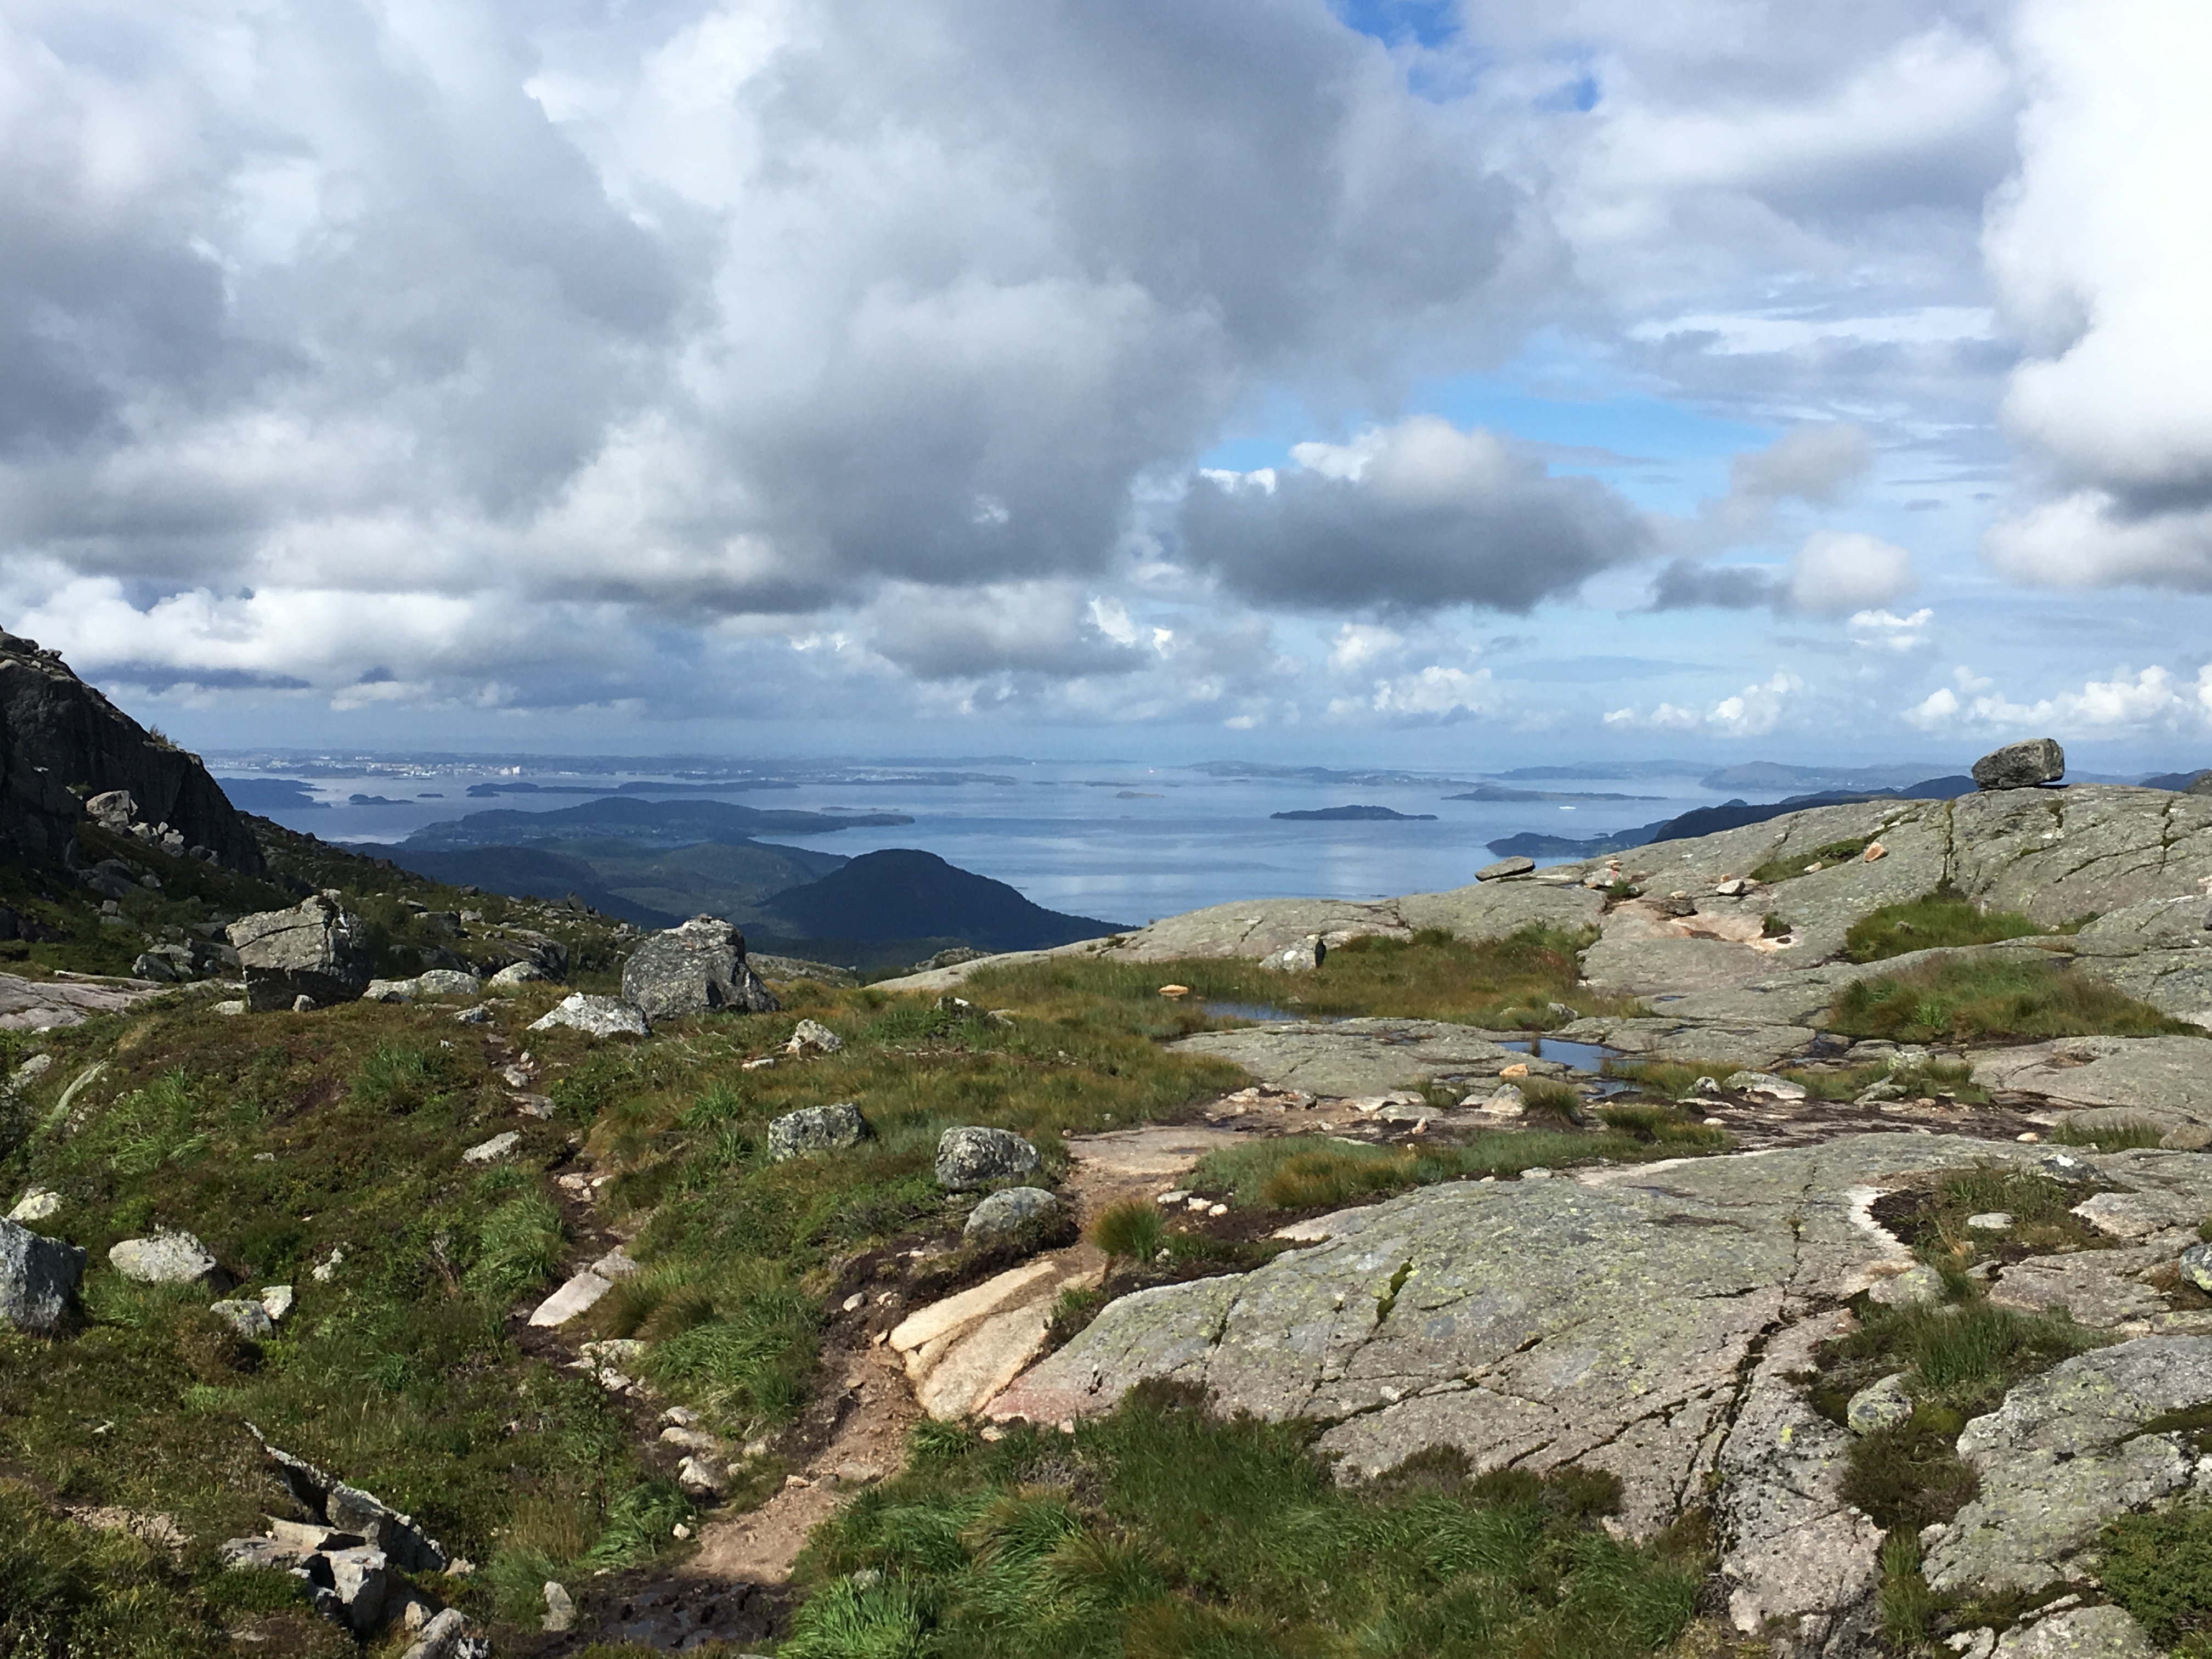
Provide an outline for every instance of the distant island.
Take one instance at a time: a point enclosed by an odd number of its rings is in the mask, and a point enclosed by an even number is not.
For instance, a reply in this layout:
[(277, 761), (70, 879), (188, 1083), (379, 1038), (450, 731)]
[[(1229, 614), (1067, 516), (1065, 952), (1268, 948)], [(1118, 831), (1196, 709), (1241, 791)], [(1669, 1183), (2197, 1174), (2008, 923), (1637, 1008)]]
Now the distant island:
[(1348, 805), (1329, 808), (1279, 811), (1270, 815), (1272, 819), (1297, 821), (1435, 821), (1436, 814), (1406, 814), (1384, 806), (1370, 805)]
[(1577, 792), (1557, 792), (1525, 789), (1495, 784), (1482, 784), (1468, 791), (1446, 796), (1446, 799), (1494, 802), (1639, 801), (1665, 799), (1661, 797), (1611, 793)]

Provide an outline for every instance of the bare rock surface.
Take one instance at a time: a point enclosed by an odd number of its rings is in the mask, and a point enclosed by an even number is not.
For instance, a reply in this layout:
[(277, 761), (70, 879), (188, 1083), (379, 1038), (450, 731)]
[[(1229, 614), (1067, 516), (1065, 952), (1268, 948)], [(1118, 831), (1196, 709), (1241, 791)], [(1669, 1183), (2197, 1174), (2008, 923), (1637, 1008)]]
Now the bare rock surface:
[(2108, 1110), (2167, 1129), (2183, 1123), (2212, 1123), (2212, 1041), (2190, 1036), (2148, 1037), (2083, 1036), (2025, 1045), (1978, 1055), (1973, 1067), (1972, 1082), (1987, 1089), (2033, 1093), (2063, 1109)]
[(246, 984), (248, 1006), (257, 1012), (291, 1009), (304, 997), (318, 1008), (361, 998), (369, 986), (370, 943), (366, 926), (328, 896), (314, 894), (290, 910), (255, 913), (229, 925), (227, 937), (238, 952)]
[(594, 1037), (624, 1036), (643, 1037), (650, 1033), (647, 1018), (635, 1006), (623, 1000), (574, 992), (527, 1028), (538, 1031), (563, 1026), (580, 1030)]
[(122, 1012), (167, 988), (158, 983), (137, 980), (70, 981), (31, 979), (15, 975), (0, 974), (0, 1030), (40, 1030), (78, 1024), (93, 1015)]
[(2033, 1590), (2078, 1572), (2073, 1562), (2111, 1518), (2181, 1492), (2191, 1484), (2197, 1462), (2180, 1432), (2144, 1432), (2155, 1419), (2212, 1402), (2212, 1336), (2152, 1336), (2081, 1355), (2014, 1388), (1996, 1413), (1971, 1420), (1958, 1443), (1959, 1455), (1976, 1468), (1981, 1492), (1958, 1515), (1926, 1558), (1926, 1576), (1938, 1590)]
[(1330, 1097), (1372, 1096), (1432, 1080), (1455, 1084), (1495, 1077), (1506, 1065), (1526, 1064), (1533, 1074), (1563, 1074), (1566, 1067), (1506, 1048), (1464, 1025), (1419, 1019), (1356, 1018), (1327, 1022), (1296, 1022), (1194, 1035), (1170, 1044), (1176, 1051), (1212, 1055), (1239, 1065), (1264, 1085)]

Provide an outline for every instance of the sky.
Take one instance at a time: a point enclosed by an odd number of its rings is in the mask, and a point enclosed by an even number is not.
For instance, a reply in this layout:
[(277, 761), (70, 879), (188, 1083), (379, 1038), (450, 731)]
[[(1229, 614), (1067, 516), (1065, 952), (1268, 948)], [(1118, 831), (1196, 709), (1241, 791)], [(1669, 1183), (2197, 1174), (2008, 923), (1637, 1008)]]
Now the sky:
[(1223, 757), (1459, 768), (1613, 757), (1957, 761), (2014, 738), (2051, 735), (2104, 770), (2212, 763), (2212, 103), (2200, 94), (2212, 14), (2193, 0), (0, 0), (0, 625), (45, 645), (188, 744), (660, 753)]

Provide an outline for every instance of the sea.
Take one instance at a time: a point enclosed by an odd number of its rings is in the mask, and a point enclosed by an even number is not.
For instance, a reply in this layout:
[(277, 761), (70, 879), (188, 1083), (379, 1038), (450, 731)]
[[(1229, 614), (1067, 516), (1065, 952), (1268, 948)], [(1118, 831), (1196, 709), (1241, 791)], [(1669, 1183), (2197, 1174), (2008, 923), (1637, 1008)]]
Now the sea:
[[(240, 806), (328, 841), (384, 850), (430, 823), (490, 809), (555, 810), (612, 792), (718, 799), (761, 808), (906, 813), (911, 824), (756, 839), (853, 855), (888, 848), (917, 848), (1013, 886), (1045, 908), (1127, 927), (1215, 903), (1278, 896), (1369, 898), (1462, 886), (1493, 856), (1486, 842), (1528, 830), (1582, 838), (1651, 822), (1729, 798), (1688, 776), (1518, 780), (1510, 787), (1575, 795), (1634, 797), (1533, 801), (1455, 800), (1449, 797), (1489, 781), (1478, 773), (1324, 774), (1121, 763), (1049, 763), (996, 756), (943, 763), (612, 762), (579, 763), (528, 757), (284, 756), (258, 752), (206, 757)], [(1284, 820), (1273, 814), (1358, 805), (1393, 808), (1404, 820)]]

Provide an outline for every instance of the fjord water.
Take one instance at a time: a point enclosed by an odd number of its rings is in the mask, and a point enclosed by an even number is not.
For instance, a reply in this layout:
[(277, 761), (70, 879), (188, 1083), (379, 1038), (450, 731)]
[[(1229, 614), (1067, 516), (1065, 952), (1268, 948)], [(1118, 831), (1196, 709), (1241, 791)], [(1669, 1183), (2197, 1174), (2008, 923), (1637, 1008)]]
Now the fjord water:
[[(1130, 926), (1212, 903), (1275, 896), (1368, 898), (1462, 885), (1491, 858), (1487, 841), (1528, 830), (1581, 837), (1654, 821), (1722, 798), (1686, 778), (1545, 782), (1528, 787), (1561, 792), (1607, 792), (1646, 798), (1620, 801), (1495, 802), (1447, 800), (1480, 770), (1453, 770), (1428, 783), (1354, 784), (1279, 778), (1215, 777), (1185, 767), (992, 761), (963, 764), (959, 781), (919, 783), (896, 777), (803, 777), (833, 769), (793, 763), (798, 787), (734, 788), (714, 797), (760, 808), (905, 812), (914, 823), (810, 836), (763, 835), (758, 839), (851, 855), (886, 848), (917, 848), (1016, 887), (1036, 904)], [(552, 765), (495, 771), (447, 762), (413, 764), (387, 756), (350, 776), (309, 775), (321, 808), (261, 810), (288, 826), (332, 841), (395, 842), (428, 823), (490, 809), (554, 810), (592, 798), (580, 793), (468, 798), (468, 787), (488, 781), (562, 785), (666, 779), (668, 773), (566, 775)], [(1435, 816), (1432, 821), (1273, 821), (1271, 813), (1358, 803)], [(264, 777), (301, 776), (303, 770), (266, 762), (252, 769)], [(218, 771), (239, 776), (246, 769), (217, 762)], [(383, 799), (352, 805), (354, 794)]]

